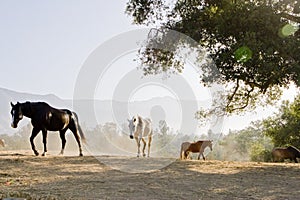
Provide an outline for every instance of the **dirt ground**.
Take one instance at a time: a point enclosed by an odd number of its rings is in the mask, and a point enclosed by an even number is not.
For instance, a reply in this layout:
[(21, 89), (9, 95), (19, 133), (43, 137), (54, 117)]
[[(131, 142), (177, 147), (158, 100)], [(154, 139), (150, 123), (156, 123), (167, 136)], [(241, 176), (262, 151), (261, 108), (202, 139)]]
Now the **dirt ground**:
[[(205, 161), (199, 161), (195, 160), (183, 161), (173, 159), (159, 158), (140, 158), (104, 156), (96, 158), (92, 156), (86, 156), (82, 157), (74, 156), (56, 156), (36, 157), (30, 152), (24, 154), (0, 152), (0, 198), (11, 197), (16, 197), (30, 199), (148, 199), (268, 199), (290, 199), (292, 200), (300, 198), (300, 164), (290, 163), (266, 163), (244, 162), (214, 161), (209, 160)], [(142, 171), (138, 173), (132, 173), (133, 168), (146, 165), (155, 170)], [(123, 163), (134, 163), (127, 168), (116, 170)], [(166, 165), (162, 168), (156, 169), (154, 165), (157, 161)], [(111, 165), (104, 164), (107, 160)], [(114, 170), (111, 166), (117, 166)]]

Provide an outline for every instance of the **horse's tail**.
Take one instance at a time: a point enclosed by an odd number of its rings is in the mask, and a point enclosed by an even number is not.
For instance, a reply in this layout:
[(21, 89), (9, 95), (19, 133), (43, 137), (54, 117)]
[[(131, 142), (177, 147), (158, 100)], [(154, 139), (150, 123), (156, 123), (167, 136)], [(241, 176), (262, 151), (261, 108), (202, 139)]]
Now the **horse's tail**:
[(79, 132), (81, 139), (83, 143), (86, 143), (86, 139), (80, 125), (79, 124), (79, 120), (78, 115), (74, 112), (72, 112), (72, 116), (75, 116), (71, 118), (75, 119), (74, 120), (75, 126), (76, 124), (77, 129)]
[(182, 156), (183, 152), (183, 144), (181, 145), (180, 154), (180, 158), (182, 161), (183, 158), (183, 154)]

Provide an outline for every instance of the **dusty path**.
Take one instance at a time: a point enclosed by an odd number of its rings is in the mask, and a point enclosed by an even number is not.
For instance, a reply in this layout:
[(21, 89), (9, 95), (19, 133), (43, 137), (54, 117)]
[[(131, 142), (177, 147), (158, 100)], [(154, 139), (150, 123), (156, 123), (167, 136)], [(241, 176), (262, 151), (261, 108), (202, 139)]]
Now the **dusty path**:
[[(286, 163), (275, 164), (271, 163), (232, 162), (220, 161), (176, 161), (164, 168), (148, 173), (129, 173), (113, 169), (91, 156), (80, 157), (60, 156), (36, 157), (31, 155), (3, 154), (0, 153), (0, 197), (24, 197), (28, 199), (300, 199), (300, 164)], [(144, 158), (110, 157), (104, 157), (100, 159), (109, 159), (117, 165), (123, 162), (133, 161), (137, 163), (152, 163), (158, 159), (163, 160), (163, 158), (152, 158), (148, 159)]]

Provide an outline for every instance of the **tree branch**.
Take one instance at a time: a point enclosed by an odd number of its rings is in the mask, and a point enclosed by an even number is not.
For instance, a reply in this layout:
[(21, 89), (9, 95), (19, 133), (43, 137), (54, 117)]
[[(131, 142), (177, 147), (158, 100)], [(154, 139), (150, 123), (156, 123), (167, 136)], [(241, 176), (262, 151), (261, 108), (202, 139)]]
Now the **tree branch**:
[(248, 90), (247, 94), (247, 98), (246, 102), (243, 106), (235, 108), (232, 109), (231, 112), (238, 110), (242, 110), (246, 108), (249, 104), (249, 101), (251, 97), (250, 98), (250, 93), (253, 92), (254, 88), (255, 87), (251, 87), (251, 90)]
[(232, 95), (228, 98), (228, 102), (226, 106), (226, 107), (230, 107), (229, 106), (231, 103), (233, 99), (233, 98), (238, 90), (239, 86), (239, 78), (237, 78), (237, 81), (235, 89)]
[(282, 18), (298, 23), (300, 23), (300, 16), (297, 16), (286, 13), (281, 13), (279, 14)]

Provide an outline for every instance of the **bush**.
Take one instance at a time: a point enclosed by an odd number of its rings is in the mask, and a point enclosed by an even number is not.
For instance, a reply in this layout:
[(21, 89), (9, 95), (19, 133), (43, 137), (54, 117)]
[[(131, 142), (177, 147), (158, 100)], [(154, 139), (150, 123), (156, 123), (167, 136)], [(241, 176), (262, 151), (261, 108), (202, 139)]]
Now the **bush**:
[(262, 162), (271, 162), (272, 158), (271, 154), (271, 150), (265, 149), (262, 144), (258, 143), (256, 143), (252, 145), (250, 153), (250, 157), (251, 161)]

